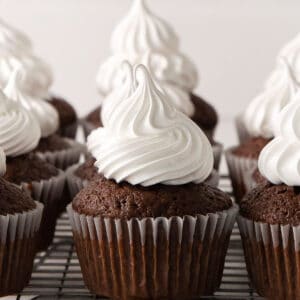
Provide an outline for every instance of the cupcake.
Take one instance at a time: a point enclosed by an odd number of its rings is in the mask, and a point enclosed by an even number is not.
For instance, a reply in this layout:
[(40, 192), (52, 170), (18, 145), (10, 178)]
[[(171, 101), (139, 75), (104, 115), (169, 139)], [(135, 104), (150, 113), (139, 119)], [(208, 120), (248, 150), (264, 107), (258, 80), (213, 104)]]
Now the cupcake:
[(99, 92), (103, 98), (101, 106), (97, 108), (88, 115), (83, 123), (86, 133), (86, 137), (92, 130), (102, 125), (101, 111), (105, 102), (110, 101), (109, 95), (121, 85), (122, 81), (122, 73), (120, 70), (120, 64), (126, 59), (133, 65), (141, 63), (147, 66), (151, 73), (177, 109), (190, 117), (205, 133), (216, 149), (214, 152), (217, 157), (216, 163), (220, 161), (222, 146), (218, 143), (214, 143), (214, 134), (218, 119), (215, 109), (207, 102), (199, 96), (194, 93), (198, 78), (197, 71), (193, 63), (180, 50), (178, 37), (172, 28), (164, 21), (151, 12), (146, 5), (144, 0), (134, 0), (129, 12), (116, 28), (113, 33), (111, 40), (112, 55), (101, 65), (97, 77), (97, 85)]
[(237, 209), (233, 205), (229, 196), (216, 188), (203, 183), (213, 169), (213, 155), (211, 146), (207, 138), (200, 128), (184, 114), (178, 111), (170, 104), (166, 94), (161, 93), (144, 66), (140, 65), (125, 83), (129, 85), (129, 93), (112, 113), (104, 119), (104, 127), (93, 131), (88, 140), (88, 146), (95, 158), (99, 176), (80, 191), (68, 208), (77, 252), (85, 282), (90, 291), (96, 294), (116, 299), (189, 299), (203, 295), (212, 294), (220, 285), (227, 248)]
[(232, 183), (236, 201), (240, 201), (244, 195), (250, 190), (249, 177), (249, 173), (256, 169), (259, 155), (262, 150), (273, 137), (274, 134), (273, 129), (276, 124), (280, 111), (289, 103), (291, 102), (297, 90), (293, 75), (293, 71), (287, 63), (282, 60), (280, 76), (273, 80), (270, 84), (266, 86), (265, 90), (250, 103), (243, 115), (243, 121), (248, 133), (250, 134), (249, 138), (238, 146), (233, 147), (227, 150), (225, 154)]
[(299, 124), (300, 108), (300, 91), (283, 110), (279, 115), (274, 138), (261, 152), (258, 163), (259, 171), (269, 182), (260, 184), (243, 199), (240, 205), (240, 215), (238, 220), (244, 248), (247, 267), (251, 281), (259, 294), (270, 299), (300, 299), (300, 280), (299, 276), (300, 264), (299, 260), (300, 230), (300, 173), (299, 168), (300, 158), (299, 154), (300, 144)]
[(77, 131), (77, 115), (72, 105), (60, 97), (53, 96), (49, 91), (50, 88), (53, 82), (53, 74), (50, 66), (34, 54), (33, 46), (29, 38), (23, 33), (1, 20), (0, 21), (0, 59), (1, 65), (0, 74), (0, 88), (4, 89), (16, 67), (20, 65), (24, 66), (28, 70), (30, 70), (30, 76), (27, 76), (23, 88), (26, 92), (26, 93), (35, 98), (44, 98), (48, 100), (51, 105), (55, 108), (59, 116), (60, 122), (58, 133), (63, 136), (74, 139)]
[(56, 221), (59, 211), (60, 203), (63, 189), (65, 185), (65, 174), (52, 165), (41, 159), (35, 154), (34, 150), (38, 144), (41, 136), (41, 130), (37, 120), (23, 108), (15, 102), (9, 99), (0, 91), (0, 147), (2, 147), (7, 157), (7, 171), (3, 178), (27, 190), (34, 200), (38, 201), (44, 204), (44, 210), (40, 230), (40, 238), (38, 242), (38, 249), (46, 249), (51, 242), (54, 234)]
[[(43, 204), (33, 201), (27, 193), (17, 186), (8, 182), (0, 176), (0, 191), (1, 195), (0, 208), (0, 264), (0, 297), (18, 293), (28, 284), (31, 277), (36, 250), (36, 246), (39, 236), (39, 229), (43, 208)], [(5, 154), (0, 147), (0, 175), (2, 176), (5, 172)]]
[(26, 77), (31, 74), (22, 66), (21, 66), (13, 73), (7, 85), (4, 90), (4, 92), (9, 98), (18, 103), (36, 118), (41, 128), (41, 133), (42, 137), (35, 151), (39, 157), (61, 169), (65, 169), (69, 166), (78, 162), (83, 148), (80, 144), (73, 140), (61, 137), (59, 135), (55, 134), (59, 127), (59, 116), (56, 110), (46, 101), (42, 99), (32, 97), (24, 91), (22, 82), (26, 81)]

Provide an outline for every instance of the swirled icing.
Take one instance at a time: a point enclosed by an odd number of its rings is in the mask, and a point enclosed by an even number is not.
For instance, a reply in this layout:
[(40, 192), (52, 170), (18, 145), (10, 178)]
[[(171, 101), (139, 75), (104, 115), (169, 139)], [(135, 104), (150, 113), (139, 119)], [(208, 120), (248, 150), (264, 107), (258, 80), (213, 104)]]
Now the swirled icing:
[(130, 91), (118, 104), (110, 113), (108, 118), (103, 118), (105, 127), (94, 130), (88, 138), (88, 148), (96, 159), (96, 165), (100, 173), (103, 173), (106, 178), (116, 180), (117, 182), (126, 181), (134, 185), (139, 184), (147, 186), (159, 183), (173, 185), (183, 184), (192, 182), (196, 183), (203, 182), (211, 173), (213, 166), (213, 155), (211, 145), (201, 129), (186, 116), (170, 105), (166, 95), (159, 90), (145, 67), (141, 65), (136, 68), (134, 79), (131, 75), (124, 82), (124, 90)]
[(41, 135), (40, 127), (35, 118), (23, 108), (19, 105), (10, 99), (8, 99), (0, 90), (0, 146), (4, 151), (7, 156), (12, 156), (12, 157), (20, 155), (25, 154), (36, 148), (40, 139)]

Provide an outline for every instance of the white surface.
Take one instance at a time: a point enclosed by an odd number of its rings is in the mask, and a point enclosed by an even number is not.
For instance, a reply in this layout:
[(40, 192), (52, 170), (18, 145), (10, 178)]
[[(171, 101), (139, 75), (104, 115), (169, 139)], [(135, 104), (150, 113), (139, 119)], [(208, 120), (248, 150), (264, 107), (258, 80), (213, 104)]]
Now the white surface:
[[(182, 49), (196, 62), (201, 77), (199, 86), (197, 90), (216, 106), (221, 116), (221, 125), (219, 125), (218, 139), (231, 145), (235, 140), (232, 119), (259, 90), (265, 78), (273, 67), (276, 54), (282, 45), (295, 36), (300, 28), (300, 20), (299, 16), (300, 2), (291, 0), (228, 0), (224, 1), (214, 0), (147, 0), (153, 10), (172, 24), (181, 38)], [(36, 51), (50, 62), (54, 69), (56, 78), (53, 90), (66, 96), (76, 107), (81, 116), (97, 104), (97, 95), (95, 87), (95, 77), (99, 63), (109, 55), (109, 40), (111, 32), (117, 22), (128, 10), (130, 0), (2, 0), (0, 4), (0, 15), (11, 23), (27, 32), (35, 42)]]

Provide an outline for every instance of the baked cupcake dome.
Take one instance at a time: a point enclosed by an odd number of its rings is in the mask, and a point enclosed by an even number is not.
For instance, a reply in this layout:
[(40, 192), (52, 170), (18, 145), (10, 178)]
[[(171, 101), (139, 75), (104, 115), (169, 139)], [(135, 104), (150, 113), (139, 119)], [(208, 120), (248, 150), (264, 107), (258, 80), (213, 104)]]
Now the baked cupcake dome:
[[(214, 188), (201, 183), (207, 178), (213, 168), (213, 155), (209, 141), (197, 125), (186, 116), (173, 108), (157, 88), (144, 66), (138, 66), (134, 76), (129, 74), (120, 93), (124, 97), (117, 109), (105, 110), (104, 127), (96, 130), (88, 138), (88, 148), (96, 158), (96, 166), (100, 175), (79, 193), (68, 208), (78, 255), (86, 285), (92, 292), (114, 298), (163, 298), (182, 299), (195, 297), (204, 294), (212, 294), (217, 288), (221, 281), (224, 259), (236, 211), (229, 196)], [(93, 256), (93, 262), (86, 259)]]
[[(39, 227), (43, 208), (42, 204), (35, 203), (26, 192), (15, 185), (8, 182), (0, 177), (0, 191), (1, 195), (0, 208), (0, 226), (1, 230), (0, 235), (0, 296), (4, 296), (20, 292), (28, 283), (30, 279), (39, 235)], [(5, 156), (3, 150), (0, 148), (0, 172), (2, 176), (5, 172)]]
[(260, 295), (273, 299), (298, 299), (300, 295), (298, 271), (300, 267), (298, 260), (299, 248), (300, 218), (299, 191), (300, 182), (299, 161), (299, 148), (300, 144), (299, 127), (300, 96), (299, 91), (291, 102), (280, 112), (275, 132), (275, 137), (261, 152), (258, 163), (260, 173), (267, 178), (268, 182), (261, 181), (259, 185), (248, 194), (240, 204), (240, 215), (238, 220), (244, 247), (247, 266), (251, 280)]

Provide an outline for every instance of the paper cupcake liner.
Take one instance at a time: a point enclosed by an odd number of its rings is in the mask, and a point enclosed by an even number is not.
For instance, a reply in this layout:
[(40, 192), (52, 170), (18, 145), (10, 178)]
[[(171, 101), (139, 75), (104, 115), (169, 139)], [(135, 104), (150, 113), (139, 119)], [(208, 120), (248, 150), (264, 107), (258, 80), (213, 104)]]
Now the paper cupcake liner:
[(33, 210), (22, 213), (4, 216), (0, 214), (0, 297), (20, 292), (28, 283), (31, 276), (36, 249), (36, 243), (43, 209), (43, 205), (40, 203), (36, 203), (37, 207)]
[(245, 126), (241, 115), (240, 115), (235, 118), (235, 124), (239, 141), (240, 143), (241, 144), (245, 142), (251, 138), (251, 136), (247, 130)]
[(84, 134), (85, 138), (86, 140), (87, 138), (92, 131), (97, 128), (93, 123), (92, 125), (92, 123), (82, 119), (81, 122), (80, 122), (83, 129)]
[(75, 139), (78, 127), (78, 121), (76, 121), (72, 123), (59, 129), (57, 133), (62, 136), (71, 139)]
[(70, 148), (64, 150), (49, 152), (41, 153), (43, 152), (37, 152), (37, 154), (40, 158), (45, 160), (60, 169), (64, 170), (70, 166), (75, 164), (78, 163), (80, 158), (81, 154), (85, 152), (85, 146), (73, 140), (65, 138), (65, 139), (68, 143), (70, 146)]
[(43, 203), (44, 209), (40, 229), (40, 236), (38, 241), (37, 250), (44, 250), (48, 248), (52, 241), (54, 236), (56, 221), (59, 215), (61, 206), (62, 196), (63, 191), (66, 181), (66, 176), (64, 172), (60, 170), (59, 175), (48, 180), (35, 181), (31, 183), (23, 183), (22, 187), (29, 192), (32, 198), (37, 201)]
[(78, 214), (73, 209), (71, 204), (67, 209), (72, 227), (77, 252), (85, 283), (89, 290), (96, 294), (110, 297), (114, 299), (190, 299), (204, 294), (208, 295), (213, 293), (220, 285), (224, 266), (224, 262), (230, 236), (238, 209), (234, 207), (228, 210), (213, 214), (204, 215), (164, 218), (166, 217), (135, 219), (126, 220), (86, 216)]
[(221, 159), (223, 150), (223, 145), (219, 143), (215, 143), (212, 147), (213, 151), (214, 161), (214, 169), (218, 171), (220, 166)]
[[(70, 199), (73, 199), (79, 192), (80, 191), (89, 184), (89, 181), (81, 178), (76, 175), (75, 172), (79, 166), (81, 164), (77, 164), (68, 168), (66, 172), (66, 177), (68, 189), (70, 197)], [(209, 185), (214, 187), (218, 187), (219, 183), (220, 177), (217, 171), (213, 170), (210, 176), (206, 179), (205, 183)]]
[(250, 179), (254, 171), (257, 167), (258, 161), (254, 159), (242, 157), (233, 154), (233, 149), (235, 148), (231, 148), (225, 151), (225, 155), (228, 167), (230, 179), (231, 179), (234, 194), (236, 202), (240, 202), (245, 195), (251, 190), (252, 186), (252, 182)]
[(265, 296), (269, 299), (285, 299), (289, 300), (300, 299), (300, 226), (261, 223), (252, 221), (241, 216), (237, 218), (244, 249), (247, 268), (251, 282), (261, 296)]

